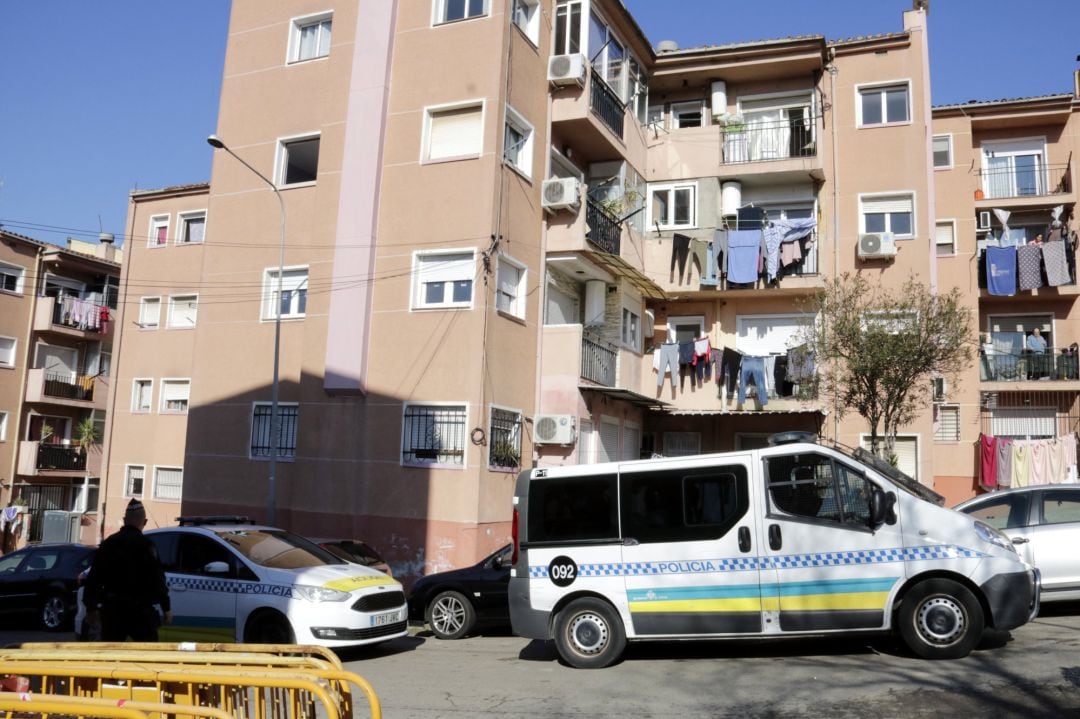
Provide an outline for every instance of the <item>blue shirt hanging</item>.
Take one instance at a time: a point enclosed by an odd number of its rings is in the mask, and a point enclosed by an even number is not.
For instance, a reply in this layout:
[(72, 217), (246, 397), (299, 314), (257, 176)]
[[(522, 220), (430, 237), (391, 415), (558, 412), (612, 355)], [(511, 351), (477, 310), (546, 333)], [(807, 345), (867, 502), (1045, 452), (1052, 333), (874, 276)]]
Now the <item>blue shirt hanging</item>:
[(1017, 260), (1016, 247), (986, 247), (987, 287), (989, 294), (999, 296), (1012, 296), (1016, 294), (1017, 288)]

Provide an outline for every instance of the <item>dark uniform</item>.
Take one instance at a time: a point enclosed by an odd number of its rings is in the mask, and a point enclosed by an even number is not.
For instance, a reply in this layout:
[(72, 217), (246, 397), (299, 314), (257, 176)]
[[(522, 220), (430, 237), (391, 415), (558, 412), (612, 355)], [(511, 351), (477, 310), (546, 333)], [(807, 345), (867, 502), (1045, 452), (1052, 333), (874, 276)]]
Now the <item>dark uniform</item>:
[(162, 612), (170, 612), (171, 606), (163, 569), (159, 561), (153, 544), (136, 527), (125, 525), (101, 544), (94, 559), (84, 592), (84, 601), (89, 611), (99, 610), (101, 614), (102, 640), (108, 642), (124, 641), (129, 637), (134, 641), (156, 641), (160, 617), (154, 605), (160, 606)]

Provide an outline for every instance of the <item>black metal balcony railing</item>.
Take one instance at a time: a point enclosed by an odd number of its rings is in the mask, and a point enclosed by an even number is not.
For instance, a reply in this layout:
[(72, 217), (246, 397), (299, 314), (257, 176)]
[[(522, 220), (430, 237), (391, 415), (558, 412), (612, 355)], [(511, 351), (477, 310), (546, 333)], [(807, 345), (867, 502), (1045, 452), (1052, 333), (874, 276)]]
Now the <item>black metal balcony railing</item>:
[(587, 240), (602, 250), (610, 254), (618, 255), (620, 251), (621, 225), (618, 218), (614, 216), (592, 199), (587, 199), (586, 208)]
[(581, 365), (581, 377), (603, 386), (614, 387), (616, 383), (616, 373), (617, 351), (615, 347), (602, 341), (587, 338), (583, 338), (582, 342)]
[(804, 117), (800, 115), (781, 120), (762, 122), (751, 121), (742, 125), (729, 125), (724, 128), (724, 139), (723, 162), (729, 164), (779, 160), (803, 157), (812, 157), (816, 155), (816, 133), (815, 128), (816, 118), (809, 116)]
[(1007, 158), (1008, 164), (981, 169), (981, 188), (986, 199), (995, 199), (1050, 196), (1072, 192), (1070, 164), (1049, 165), (1044, 163), (1037, 156), (1027, 155)]
[(617, 95), (604, 80), (600, 78), (596, 72), (592, 72), (590, 79), (590, 108), (601, 120), (618, 138), (622, 139), (624, 126), (625, 106)]
[[(987, 270), (986, 265), (987, 259), (985, 251), (980, 250), (978, 257), (978, 287), (981, 289), (987, 289)], [(1077, 276), (1076, 269), (1076, 258), (1074, 254), (1067, 249), (1066, 252), (1066, 262), (1069, 275), (1069, 281), (1064, 286), (1072, 286), (1076, 285)], [(1021, 290), (1021, 292), (1028, 292), (1028, 290)]]
[(37, 470), (63, 470), (82, 471), (86, 469), (86, 456), (78, 447), (59, 444), (40, 443), (37, 452), (36, 466)]
[(92, 401), (94, 393), (94, 376), (74, 375), (63, 373), (46, 372), (43, 391), (46, 396), (67, 399), (85, 401)]
[(1007, 382), (1036, 381), (1067, 381), (1080, 379), (1080, 355), (1072, 348), (1061, 349), (1049, 348), (1045, 353), (1038, 354), (1025, 350), (1019, 353), (1006, 353), (995, 351), (982, 351), (980, 358), (980, 378), (984, 381)]

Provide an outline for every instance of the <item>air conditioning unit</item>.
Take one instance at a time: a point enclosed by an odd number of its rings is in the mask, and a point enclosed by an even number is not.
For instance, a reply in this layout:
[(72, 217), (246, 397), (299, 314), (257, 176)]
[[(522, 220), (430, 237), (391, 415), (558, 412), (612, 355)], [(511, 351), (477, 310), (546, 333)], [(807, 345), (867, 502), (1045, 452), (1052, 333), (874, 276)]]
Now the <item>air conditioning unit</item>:
[(553, 84), (559, 86), (575, 85), (584, 86), (586, 78), (587, 65), (585, 56), (579, 53), (567, 55), (556, 55), (549, 58), (548, 71), (548, 80)]
[(894, 238), (891, 233), (869, 233), (859, 235), (858, 256), (862, 258), (894, 257), (897, 253), (897, 250)]
[(991, 213), (988, 211), (980, 211), (978, 214), (978, 223), (977, 230), (989, 230), (991, 226)]
[(534, 442), (538, 444), (558, 444), (565, 445), (572, 444), (575, 440), (575, 417), (571, 415), (538, 415), (535, 419), (534, 427), (535, 431)]
[(932, 378), (932, 401), (935, 403), (941, 403), (946, 401), (947, 393), (947, 386), (945, 378), (938, 377), (936, 378)]
[(565, 209), (576, 209), (580, 206), (581, 198), (581, 181), (577, 178), (554, 178), (546, 180), (542, 183), (542, 206), (545, 210), (554, 211)]

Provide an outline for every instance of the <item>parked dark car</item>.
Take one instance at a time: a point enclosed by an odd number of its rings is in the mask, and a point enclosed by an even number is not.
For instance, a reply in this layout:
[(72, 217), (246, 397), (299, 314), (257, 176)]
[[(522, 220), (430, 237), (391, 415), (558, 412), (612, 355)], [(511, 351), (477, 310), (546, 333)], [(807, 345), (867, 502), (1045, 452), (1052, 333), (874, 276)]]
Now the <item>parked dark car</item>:
[(469, 634), (480, 624), (492, 627), (509, 627), (508, 590), (511, 567), (512, 545), (508, 544), (471, 567), (433, 574), (421, 578), (413, 585), (408, 602), (410, 620), (427, 622), (435, 636), (441, 639), (459, 639)]
[(71, 627), (76, 611), (77, 576), (90, 566), (96, 547), (72, 544), (42, 544), (28, 547), (0, 557), (0, 614), (6, 617), (23, 616), (36, 616), (45, 630), (58, 631)]
[(355, 563), (370, 567), (393, 577), (392, 570), (379, 553), (369, 545), (359, 540), (347, 539), (312, 539), (312, 541), (336, 556), (349, 562)]

